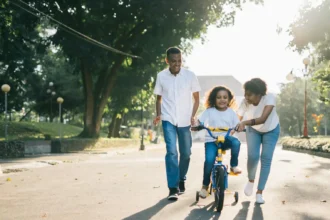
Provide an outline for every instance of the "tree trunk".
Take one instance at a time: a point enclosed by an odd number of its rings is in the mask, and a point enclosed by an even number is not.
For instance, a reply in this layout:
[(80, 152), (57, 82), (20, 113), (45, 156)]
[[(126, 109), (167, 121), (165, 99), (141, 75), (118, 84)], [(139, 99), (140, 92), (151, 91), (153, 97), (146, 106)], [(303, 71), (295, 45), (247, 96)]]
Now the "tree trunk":
[(108, 138), (109, 138), (113, 137), (113, 133), (115, 124), (116, 118), (117, 113), (114, 113), (112, 117), (111, 123), (109, 124), (108, 131)]
[(114, 136), (115, 138), (119, 138), (120, 136), (120, 129), (122, 122), (123, 118), (123, 114), (121, 118), (116, 118), (115, 123), (114, 132)]
[(85, 103), (84, 120), (84, 129), (80, 135), (78, 136), (87, 138), (92, 137), (97, 137), (97, 135), (95, 127), (93, 122), (94, 110), (94, 101), (93, 88), (93, 84), (92, 75), (88, 69), (87, 66), (85, 59), (81, 58), (81, 71), (84, 90)]
[[(86, 63), (82, 57), (81, 62), (81, 68), (84, 90), (85, 103), (84, 128), (83, 132), (78, 136), (83, 137), (98, 137), (100, 132), (101, 122), (104, 110), (111, 92), (114, 86), (117, 76), (117, 72), (120, 67), (124, 61), (126, 57), (122, 55), (118, 55), (113, 65), (107, 70), (103, 70), (97, 81), (95, 88), (95, 93), (93, 93), (93, 80), (90, 71), (87, 67), (87, 61)], [(120, 49), (124, 51), (130, 49), (130, 43), (128, 42), (133, 42), (133, 38), (139, 35), (145, 28), (144, 24), (143, 22), (138, 25), (134, 27), (123, 37), (116, 42), (115, 47)]]
[(299, 136), (301, 137), (302, 136), (302, 132), (303, 126), (302, 128), (301, 122), (298, 118), (297, 120), (298, 122), (298, 126), (299, 130), (298, 128), (299, 132)]
[[(105, 81), (102, 89), (97, 88), (95, 95), (93, 92), (93, 82), (91, 73), (88, 70), (86, 66), (82, 60), (82, 75), (84, 88), (85, 104), (84, 124), (84, 128), (83, 132), (78, 136), (82, 137), (93, 138), (99, 137), (99, 135), (103, 113), (109, 97), (114, 85), (117, 76), (116, 72), (121, 65), (125, 58), (124, 56), (121, 56), (115, 63), (111, 68), (106, 76), (100, 77), (104, 79), (103, 80), (99, 78), (99, 81)], [(94, 98), (98, 96), (100, 98)]]

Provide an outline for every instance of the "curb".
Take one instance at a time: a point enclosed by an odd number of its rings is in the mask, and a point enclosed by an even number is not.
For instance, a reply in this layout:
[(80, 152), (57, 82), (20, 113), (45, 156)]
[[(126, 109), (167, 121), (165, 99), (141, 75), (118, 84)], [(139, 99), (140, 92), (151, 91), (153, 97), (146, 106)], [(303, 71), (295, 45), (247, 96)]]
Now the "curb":
[(282, 146), (282, 149), (285, 150), (292, 151), (300, 153), (303, 153), (315, 156), (317, 156), (330, 159), (330, 153), (314, 151), (315, 150), (311, 150), (298, 148), (286, 146)]
[[(1, 168), (1, 159), (0, 162), (0, 176), (5, 175), (2, 170), (15, 169), (26, 169), (24, 168), (32, 169), (36, 168), (45, 167), (57, 164), (62, 164), (63, 162), (64, 161), (57, 160), (54, 157), (58, 155), (63, 156), (70, 156), (70, 154), (73, 156), (79, 155), (88, 155), (92, 156), (93, 155), (97, 155), (101, 157), (111, 157), (120, 154), (122, 154), (134, 152), (146, 152), (152, 150), (162, 149), (164, 147), (161, 145), (145, 145), (145, 150), (139, 150), (139, 147), (133, 146), (113, 148), (106, 148), (88, 151), (79, 151), (71, 153), (49, 154), (28, 155), (24, 159), (31, 157), (30, 160), (24, 161), (26, 162), (18, 162), (17, 164), (6, 166)], [(45, 157), (43, 156), (50, 157), (49, 159), (41, 159), (38, 157)], [(14, 158), (11, 160), (18, 160), (22, 158), (20, 158)], [(7, 159), (5, 160), (9, 160), (11, 159)]]

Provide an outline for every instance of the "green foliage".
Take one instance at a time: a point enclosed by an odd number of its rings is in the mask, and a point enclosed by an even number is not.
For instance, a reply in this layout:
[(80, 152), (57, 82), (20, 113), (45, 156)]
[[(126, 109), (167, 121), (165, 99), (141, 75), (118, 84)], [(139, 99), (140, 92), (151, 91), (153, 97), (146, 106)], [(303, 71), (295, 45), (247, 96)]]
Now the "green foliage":
[[(279, 115), (282, 133), (294, 136), (298, 135), (301, 136), (303, 127), (304, 119), (304, 92), (305, 82), (303, 79), (297, 78), (293, 83), (289, 83), (282, 86), (281, 91), (277, 98), (277, 111)], [(313, 128), (315, 125), (313, 117), (312, 119), (312, 114), (317, 114), (324, 113), (325, 110), (320, 107), (320, 103), (318, 101), (319, 94), (316, 89), (314, 84), (308, 79), (307, 86), (307, 114), (308, 130), (310, 134), (313, 134)]]
[(316, 53), (321, 60), (330, 60), (330, 37), (329, 39), (330, 31), (330, 24), (329, 20), (330, 8), (330, 0), (323, 0), (322, 3), (315, 7), (312, 7), (311, 3), (303, 8), (300, 13), (299, 19), (292, 24), (289, 31), (293, 38), (291, 45), (299, 51), (306, 49), (310, 46), (312, 46), (316, 49)]
[[(75, 64), (77, 68), (82, 70), (86, 109), (85, 114), (85, 136), (97, 136), (97, 132), (108, 98), (115, 104), (117, 96), (112, 95), (115, 89), (116, 83), (121, 77), (126, 78), (125, 74), (130, 73), (130, 82), (126, 82), (125, 88), (129, 88), (130, 83), (141, 84), (141, 82), (146, 84), (150, 82), (151, 76), (155, 76), (158, 71), (146, 71), (162, 59), (165, 49), (173, 45), (189, 45), (186, 40), (203, 37), (209, 24), (224, 26), (232, 24), (234, 20), (235, 11), (241, 7), (241, 2), (229, 0), (212, 0), (201, 1), (197, 0), (181, 1), (168, 0), (152, 1), (147, 0), (131, 1), (127, 0), (117, 1), (93, 1), (89, 0), (81, 1), (68, 1), (60, 0), (53, 3), (46, 1), (30, 1), (40, 10), (71, 27), (93, 38), (122, 51), (142, 57), (144, 59), (128, 59), (98, 47), (69, 33), (60, 27), (52, 38), (53, 43), (60, 46), (63, 50)], [(128, 97), (136, 95), (139, 90), (131, 91), (124, 92)], [(123, 108), (129, 104), (129, 99), (121, 99)], [(260, 4), (260, 0), (252, 1)]]
[[(8, 94), (8, 109), (14, 109), (17, 111), (22, 108), (24, 100), (28, 95), (27, 90), (29, 85), (33, 84), (38, 77), (35, 73), (35, 69), (39, 62), (38, 55), (44, 51), (47, 45), (47, 41), (39, 36), (36, 26), (39, 21), (39, 19), (31, 17), (28, 14), (19, 12), (12, 7), (9, 3), (9, 1), (3, 1), (0, 5), (0, 85), (7, 83), (11, 86), (11, 90)], [(1, 94), (0, 99), (0, 111), (3, 112), (4, 108), (4, 98)]]
[[(52, 117), (58, 116), (59, 112), (57, 101), (56, 101), (58, 97), (62, 97), (64, 100), (62, 111), (63, 114), (70, 112), (78, 113), (83, 111), (83, 97), (82, 86), (79, 74), (75, 71), (74, 66), (70, 63), (68, 59), (59, 48), (55, 53), (49, 49), (43, 58), (40, 64), (41, 67), (38, 73), (40, 76), (39, 81), (32, 85), (31, 84), (30, 96), (31, 101), (35, 101), (35, 105), (32, 106), (33, 110), (37, 112), (38, 114), (49, 115), (51, 110), (51, 100), (53, 105), (52, 113), (53, 113)], [(53, 96), (47, 92), (48, 88), (49, 89), (57, 94)], [(50, 88), (49, 84), (52, 81), (54, 85)]]
[(325, 104), (329, 105), (329, 90), (330, 86), (329, 65), (328, 61), (330, 60), (330, 24), (329, 20), (330, 8), (330, 0), (323, 0), (319, 5), (312, 7), (312, 5), (310, 4), (301, 9), (300, 16), (295, 22), (291, 24), (289, 32), (293, 37), (293, 40), (289, 43), (293, 48), (300, 52), (309, 49), (313, 49), (313, 54), (311, 54), (313, 58), (313, 62), (312, 66), (314, 69), (313, 77), (313, 81), (316, 82), (318, 90), (320, 93), (320, 98)]
[(330, 98), (329, 100), (330, 92), (330, 65), (329, 67), (330, 62), (327, 62), (325, 65), (313, 73), (313, 81), (318, 85), (317, 88), (320, 93), (320, 100), (326, 104), (327, 105), (329, 105), (330, 103)]

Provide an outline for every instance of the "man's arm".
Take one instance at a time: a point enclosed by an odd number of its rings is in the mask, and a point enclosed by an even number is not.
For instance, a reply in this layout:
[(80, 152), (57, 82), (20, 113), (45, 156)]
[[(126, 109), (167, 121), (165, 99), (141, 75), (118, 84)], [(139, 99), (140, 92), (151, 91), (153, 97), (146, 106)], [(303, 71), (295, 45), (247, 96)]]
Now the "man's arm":
[(157, 125), (161, 119), (161, 106), (162, 96), (158, 95), (157, 94), (156, 105), (156, 118), (155, 118), (153, 123), (155, 124), (153, 125)]
[(161, 106), (162, 96), (158, 95), (157, 94), (156, 105), (156, 111), (157, 117), (160, 116), (161, 116)]
[(192, 114), (191, 119), (191, 125), (194, 125), (195, 121), (195, 116), (197, 111), (199, 107), (199, 92), (194, 92), (193, 95), (194, 102)]

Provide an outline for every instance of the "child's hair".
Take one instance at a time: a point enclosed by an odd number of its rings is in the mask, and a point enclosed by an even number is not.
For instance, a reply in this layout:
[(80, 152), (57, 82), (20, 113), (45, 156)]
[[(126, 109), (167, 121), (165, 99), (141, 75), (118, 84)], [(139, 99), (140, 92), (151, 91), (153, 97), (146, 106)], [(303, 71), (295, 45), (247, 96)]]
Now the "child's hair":
[(228, 95), (228, 107), (232, 108), (236, 108), (237, 107), (236, 102), (234, 97), (234, 93), (228, 88), (225, 86), (219, 86), (215, 87), (209, 91), (206, 97), (205, 107), (208, 108), (215, 107), (216, 105), (216, 97), (218, 92), (221, 91), (227, 91)]

